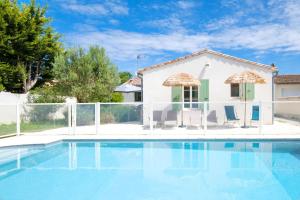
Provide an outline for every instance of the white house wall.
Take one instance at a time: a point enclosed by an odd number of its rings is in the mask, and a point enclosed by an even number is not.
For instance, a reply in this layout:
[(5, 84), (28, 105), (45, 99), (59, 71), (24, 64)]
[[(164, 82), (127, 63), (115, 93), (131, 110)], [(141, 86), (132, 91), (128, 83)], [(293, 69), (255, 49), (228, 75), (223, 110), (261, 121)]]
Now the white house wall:
[[(275, 115), (279, 117), (282, 117), (287, 118), (300, 120), (300, 95), (298, 95), (300, 92), (300, 84), (276, 84), (275, 87), (275, 99), (278, 103), (275, 104)], [(290, 96), (284, 96), (282, 93), (283, 90), (291, 90), (296, 92)]]
[(133, 92), (129, 92), (125, 93), (126, 92), (122, 93), (124, 100), (123, 98), (123, 102), (135, 102), (135, 93)]
[[(179, 73), (188, 73), (199, 79), (209, 79), (209, 98), (210, 102), (240, 102), (240, 98), (234, 98), (230, 97), (230, 85), (223, 82), (233, 74), (242, 72), (246, 70), (254, 71), (266, 79), (267, 84), (255, 85), (255, 98), (253, 102), (263, 101), (268, 102), (272, 101), (272, 72), (265, 68), (250, 64), (233, 60), (219, 56), (206, 53), (192, 58), (144, 72), (143, 77), (143, 99), (145, 104), (148, 104), (156, 102), (171, 102), (171, 88), (162, 85), (165, 80), (170, 76)], [(266, 102), (262, 109), (263, 115), (263, 120), (265, 124), (270, 124), (272, 121), (272, 104)], [(218, 118), (224, 117), (224, 106), (218, 105)], [(149, 114), (147, 110), (145, 110), (144, 120), (149, 119)], [(209, 63), (209, 68), (204, 66)]]
[[(6, 124), (15, 123), (16, 121), (16, 107), (17, 103), (23, 104), (21, 103), (26, 103), (27, 101), (28, 94), (16, 94), (8, 92), (0, 92), (0, 111), (1, 109), (0, 118), (0, 124)], [(10, 104), (11, 105), (6, 105), (6, 104)]]
[[(287, 100), (292, 97), (292, 98), (296, 97), (300, 98), (300, 84), (276, 84), (275, 87), (275, 96), (276, 100)], [(294, 94), (288, 95), (289, 96), (282, 94), (283, 90), (289, 90), (294, 92)]]

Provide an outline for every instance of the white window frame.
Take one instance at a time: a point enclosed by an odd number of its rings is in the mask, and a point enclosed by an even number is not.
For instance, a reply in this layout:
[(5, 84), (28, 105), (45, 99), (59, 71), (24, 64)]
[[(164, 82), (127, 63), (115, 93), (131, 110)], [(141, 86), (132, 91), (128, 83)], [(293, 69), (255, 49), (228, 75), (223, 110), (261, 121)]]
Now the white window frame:
[[(193, 96), (192, 98), (193, 87), (197, 87), (197, 98), (200, 98), (198, 97), (199, 93), (198, 94), (199, 87), (197, 86), (184, 86), (183, 88), (182, 86), (182, 90), (183, 104), (183, 109), (187, 110), (191, 109), (195, 109), (191, 106), (193, 106)], [(189, 102), (185, 102), (185, 98), (184, 94), (185, 90), (185, 87), (189, 87)], [(184, 105), (189, 104), (189, 106), (187, 107)], [(197, 101), (198, 103), (198, 100)]]

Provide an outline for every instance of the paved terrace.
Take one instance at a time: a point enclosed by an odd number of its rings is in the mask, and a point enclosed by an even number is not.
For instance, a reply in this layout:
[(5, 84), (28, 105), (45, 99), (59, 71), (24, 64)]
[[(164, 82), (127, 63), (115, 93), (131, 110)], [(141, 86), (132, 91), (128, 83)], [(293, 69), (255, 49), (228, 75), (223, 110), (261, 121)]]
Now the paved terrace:
[(19, 145), (44, 145), (65, 140), (207, 140), (216, 139), (223, 140), (225, 139), (240, 140), (263, 139), (268, 140), (300, 140), (300, 123), (281, 119), (276, 119), (274, 125), (263, 125), (261, 130), (257, 127), (253, 127), (245, 129), (237, 126), (227, 127), (223, 126), (213, 127), (208, 126), (208, 130), (198, 129), (179, 128), (167, 129), (158, 128), (153, 130), (145, 130), (141, 125), (133, 124), (114, 124), (100, 125), (99, 134), (96, 134), (96, 126), (80, 126), (75, 129), (76, 134), (73, 134), (73, 130), (69, 128), (59, 128), (40, 132), (30, 133), (26, 133), (20, 136), (9, 137), (0, 139), (0, 147), (14, 146)]

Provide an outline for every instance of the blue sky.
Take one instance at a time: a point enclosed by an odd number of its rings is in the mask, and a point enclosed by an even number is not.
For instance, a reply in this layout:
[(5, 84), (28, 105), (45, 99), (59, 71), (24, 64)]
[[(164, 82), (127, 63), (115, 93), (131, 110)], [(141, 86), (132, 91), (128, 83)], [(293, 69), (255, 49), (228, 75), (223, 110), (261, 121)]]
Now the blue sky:
[[(187, 1), (180, 0), (176, 1), (158, 0), (128, 0), (36, 0), (39, 4), (48, 6), (47, 15), (53, 19), (52, 24), (57, 32), (62, 34), (62, 41), (66, 47), (80, 46), (85, 47), (96, 44), (104, 47), (111, 58), (121, 71), (127, 70), (133, 72), (140, 68), (165, 61), (203, 49), (208, 48), (235, 56), (266, 64), (275, 63), (282, 74), (300, 73), (300, 0), (209, 0)], [(140, 58), (137, 65), (137, 54)]]

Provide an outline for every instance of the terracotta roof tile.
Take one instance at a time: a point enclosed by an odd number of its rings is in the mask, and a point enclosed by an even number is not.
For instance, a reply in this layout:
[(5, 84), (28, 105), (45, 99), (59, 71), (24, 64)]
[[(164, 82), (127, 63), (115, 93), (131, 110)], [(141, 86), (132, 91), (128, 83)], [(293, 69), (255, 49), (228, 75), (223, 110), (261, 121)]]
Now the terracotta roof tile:
[(276, 84), (300, 84), (300, 75), (280, 75), (276, 76), (274, 80)]
[(141, 78), (137, 77), (134, 77), (130, 79), (125, 83), (140, 87), (141, 85)]

